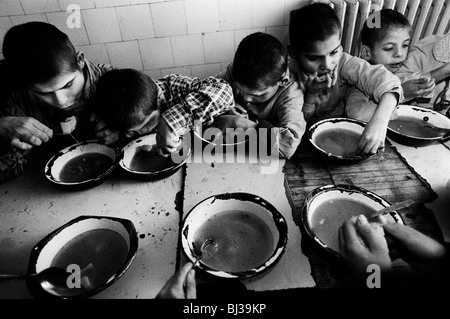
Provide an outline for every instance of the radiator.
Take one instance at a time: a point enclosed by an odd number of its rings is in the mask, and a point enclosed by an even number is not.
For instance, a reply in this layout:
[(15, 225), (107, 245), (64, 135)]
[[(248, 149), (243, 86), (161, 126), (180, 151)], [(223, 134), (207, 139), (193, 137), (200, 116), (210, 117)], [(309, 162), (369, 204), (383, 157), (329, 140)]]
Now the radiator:
[(360, 48), (359, 39), (359, 34), (365, 20), (374, 12), (382, 8), (386, 8), (393, 9), (400, 12), (406, 16), (413, 27), (411, 44), (429, 35), (440, 35), (448, 32), (450, 27), (450, 0), (304, 0), (306, 1), (299, 0), (298, 8), (314, 2), (322, 2), (329, 3), (334, 9), (341, 20), (342, 30), (342, 44), (345, 52), (355, 55), (359, 55)]

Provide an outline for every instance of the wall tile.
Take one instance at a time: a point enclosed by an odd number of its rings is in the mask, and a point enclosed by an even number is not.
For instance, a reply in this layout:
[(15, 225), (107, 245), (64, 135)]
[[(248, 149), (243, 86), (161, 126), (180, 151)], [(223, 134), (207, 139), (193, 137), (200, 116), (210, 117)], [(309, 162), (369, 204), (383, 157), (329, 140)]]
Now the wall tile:
[(172, 2), (156, 3), (150, 5), (152, 16), (154, 29), (156, 37), (163, 37), (187, 34), (187, 28), (185, 10), (183, 1), (174, 1)]
[(0, 16), (20, 15), (25, 13), (24, 12), (21, 5), (19, 1), (15, 0), (3, 0), (1, 1), (0, 2)]
[(155, 69), (151, 70), (144, 70), (143, 72), (148, 75), (153, 79), (158, 79), (162, 77), (161, 74), (161, 70), (159, 69)]
[(288, 26), (277, 26), (273, 27), (267, 27), (265, 32), (274, 36), (286, 47), (289, 41), (288, 32)]
[(148, 70), (160, 68), (169, 68), (174, 67), (174, 64), (171, 46), (169, 38), (157, 38), (153, 39), (139, 40), (139, 44), (144, 70)]
[(81, 9), (86, 9), (95, 8), (94, 1), (95, 0), (58, 0), (58, 1), (61, 11), (67, 11), (67, 7), (72, 4), (78, 5), (80, 8)]
[(191, 35), (171, 37), (171, 41), (174, 60), (175, 66), (191, 65), (205, 63), (202, 37), (200, 33), (198, 35)]
[(155, 37), (150, 10), (150, 7), (147, 5), (137, 5), (135, 6), (116, 7), (116, 12), (123, 40), (142, 39)]
[(172, 74), (178, 74), (187, 76), (191, 77), (191, 67), (178, 67), (174, 68), (171, 68), (161, 69), (161, 73), (162, 77)]
[(10, 19), (13, 25), (16, 25), (25, 23), (29, 22), (34, 21), (48, 22), (46, 17), (45, 14), (31, 14), (33, 15), (14, 16), (10, 16)]
[(115, 10), (114, 8), (104, 8), (102, 9), (93, 9), (83, 10), (82, 14), (88, 35), (91, 44), (121, 41), (122, 40), (118, 23)]
[(233, 59), (235, 49), (234, 44), (234, 34), (231, 30), (226, 32), (221, 32), (211, 33), (205, 34), (203, 38), (205, 57), (205, 63), (212, 63), (229, 61)]
[(55, 0), (20, 0), (20, 2), (25, 13), (26, 14), (46, 13), (51, 12), (59, 12), (60, 8), (57, 1)]
[(106, 44), (96, 44), (92, 45), (76, 46), (76, 49), (83, 52), (88, 60), (94, 63), (98, 63), (111, 64), (106, 48)]
[(99, 8), (106, 7), (111, 7), (118, 6), (129, 5), (130, 4), (130, 0), (94, 0), (95, 7)]
[(284, 2), (279, 1), (267, 0), (252, 0), (252, 15), (253, 27), (259, 27), (272, 26), (283, 25), (284, 21)]
[(110, 58), (111, 64), (119, 68), (133, 68), (139, 70), (143, 70), (143, 67), (137, 41), (131, 41), (127, 42), (121, 42), (111, 43), (105, 44)]
[(237, 49), (238, 46), (241, 41), (247, 36), (253, 33), (260, 32), (265, 32), (265, 28), (254, 28), (250, 29), (242, 30), (237, 30), (234, 32), (235, 42), (235, 48)]
[(89, 40), (86, 33), (85, 27), (83, 23), (83, 19), (79, 19), (81, 23), (80, 28), (69, 28), (67, 25), (67, 18), (69, 17), (69, 13), (65, 12), (59, 12), (57, 13), (48, 13), (46, 14), (48, 22), (54, 25), (58, 28), (63, 32), (66, 33), (74, 45), (84, 45), (89, 44)]
[(3, 40), (5, 35), (9, 29), (13, 26), (9, 18), (7, 17), (0, 17), (0, 52), (2, 52)]
[(221, 66), (220, 62), (215, 64), (206, 64), (193, 66), (191, 67), (192, 71), (192, 76), (195, 77), (202, 79), (206, 78), (210, 76), (214, 76), (218, 74), (221, 70)]
[(219, 24), (218, 5), (217, 0), (186, 0), (185, 3), (186, 14), (188, 33), (191, 34), (206, 32), (213, 32), (219, 30)]
[(130, 0), (130, 4), (138, 4), (151, 3), (160, 2), (164, 2), (164, 0)]
[(221, 31), (228, 30), (244, 29), (248, 29), (252, 27), (252, 19), (251, 0), (218, 0), (219, 10), (219, 22)]

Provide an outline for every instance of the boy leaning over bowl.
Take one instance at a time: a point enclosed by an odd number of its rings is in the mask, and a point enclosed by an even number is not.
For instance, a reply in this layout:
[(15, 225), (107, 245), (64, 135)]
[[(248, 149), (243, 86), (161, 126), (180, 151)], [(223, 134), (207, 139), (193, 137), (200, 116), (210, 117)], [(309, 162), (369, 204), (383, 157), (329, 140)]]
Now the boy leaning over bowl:
[(363, 153), (376, 153), (379, 148), (383, 148), (389, 119), (392, 112), (398, 104), (403, 95), (400, 80), (383, 66), (372, 66), (366, 61), (343, 52), (341, 41), (341, 24), (335, 12), (328, 4), (320, 3), (315, 3), (306, 6), (294, 12), (289, 25), (290, 55), (295, 59), (296, 63), (292, 65), (291, 70), (296, 72), (299, 83), (304, 92), (303, 112), (308, 123), (312, 123), (318, 120), (331, 117), (345, 117), (344, 107), (346, 96), (352, 88), (356, 87), (373, 97), (378, 102), (378, 106), (374, 115), (367, 124), (357, 148)]
[(159, 79), (153, 79), (144, 73), (133, 69), (120, 69), (108, 72), (100, 80), (97, 87), (96, 100), (96, 106), (100, 115), (104, 118), (107, 125), (123, 133), (129, 138), (136, 134), (143, 135), (150, 133), (157, 128), (156, 142), (158, 155), (167, 156), (176, 151), (181, 142), (181, 137), (201, 123), (208, 125), (213, 123), (214, 117), (234, 108), (233, 94), (231, 87), (226, 81), (213, 77), (209, 77), (203, 80), (176, 74), (171, 74)]
[(67, 134), (72, 132), (91, 137), (99, 137), (104, 139), (105, 143), (112, 143), (118, 139), (118, 133), (107, 129), (102, 121), (98, 121), (92, 111), (90, 102), (95, 92), (96, 83), (100, 77), (113, 67), (102, 64), (93, 64), (87, 60), (82, 52), (77, 52), (67, 36), (53, 25), (42, 22), (30, 22), (12, 27), (5, 35), (3, 46), (3, 52), (5, 59), (2, 64), (3, 81), (10, 81), (12, 88), (8, 97), (2, 97), (0, 108), (0, 182), (12, 179), (22, 173), (27, 162), (30, 150), (51, 140), (55, 142), (55, 136)]

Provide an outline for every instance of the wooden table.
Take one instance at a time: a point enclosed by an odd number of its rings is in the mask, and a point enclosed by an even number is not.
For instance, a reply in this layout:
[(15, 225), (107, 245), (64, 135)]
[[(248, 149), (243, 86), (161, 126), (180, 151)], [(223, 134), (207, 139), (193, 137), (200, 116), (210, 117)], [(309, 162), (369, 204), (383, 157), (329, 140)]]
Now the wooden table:
[[(93, 188), (77, 191), (69, 191), (57, 187), (44, 178), (44, 167), (47, 159), (54, 153), (42, 146), (32, 159), (24, 174), (9, 182), (0, 184), (0, 273), (26, 274), (30, 253), (35, 244), (52, 231), (80, 215), (114, 216), (131, 220), (134, 224), (139, 237), (138, 252), (130, 267), (120, 279), (111, 286), (97, 294), (92, 298), (153, 298), (176, 270), (177, 250), (184, 171), (180, 170), (168, 178), (157, 181), (144, 181), (131, 178), (118, 167), (104, 183)], [(0, 298), (28, 298), (32, 297), (28, 291), (24, 280), (0, 281)]]
[[(179, 231), (183, 216), (198, 202), (215, 193), (240, 191), (258, 194), (273, 203), (287, 220), (289, 231), (288, 246), (280, 262), (267, 274), (243, 282), (247, 289), (258, 292), (285, 290), (307, 287), (335, 287), (339, 280), (339, 264), (306, 236), (299, 222), (299, 215), (305, 195), (316, 187), (336, 183), (353, 184), (375, 192), (390, 202), (395, 202), (411, 197), (423, 204), (401, 212), (406, 223), (440, 240), (442, 236), (432, 210), (428, 206), (436, 201), (444, 191), (434, 192), (435, 178), (430, 173), (428, 181), (421, 176), (423, 165), (418, 164), (420, 172), (411, 162), (413, 152), (419, 159), (423, 149), (414, 150), (391, 144), (383, 154), (357, 164), (345, 166), (328, 162), (321, 158), (307, 145), (303, 145), (290, 161), (279, 161), (279, 169), (273, 174), (261, 174), (261, 165), (257, 163), (238, 164), (202, 162), (197, 163), (193, 160), (173, 175), (158, 181), (144, 181), (131, 178), (118, 168), (104, 183), (93, 188), (74, 192), (58, 188), (45, 179), (42, 168), (53, 152), (42, 148), (23, 175), (12, 181), (0, 185), (0, 273), (26, 273), (29, 255), (33, 246), (50, 232), (76, 217), (83, 215), (114, 216), (129, 219), (135, 224), (139, 237), (139, 247), (136, 258), (122, 278), (92, 298), (153, 298), (172, 274), (186, 261), (180, 248)], [(24, 281), (0, 282), (0, 298), (31, 298)], [(426, 151), (427, 155), (439, 145), (450, 164), (449, 144), (439, 143)], [(408, 154), (406, 160), (403, 154)]]

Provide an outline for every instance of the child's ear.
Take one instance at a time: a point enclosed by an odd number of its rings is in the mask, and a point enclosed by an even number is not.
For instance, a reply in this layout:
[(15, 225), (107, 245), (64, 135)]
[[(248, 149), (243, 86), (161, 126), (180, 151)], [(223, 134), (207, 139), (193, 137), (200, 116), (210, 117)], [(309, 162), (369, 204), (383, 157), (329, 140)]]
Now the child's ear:
[(77, 55), (77, 62), (81, 70), (82, 69), (83, 69), (85, 65), (85, 60), (84, 53), (82, 52), (78, 52)]
[(372, 60), (371, 59), (371, 51), (369, 47), (365, 45), (362, 45), (361, 50), (360, 57), (365, 60), (368, 61)]

